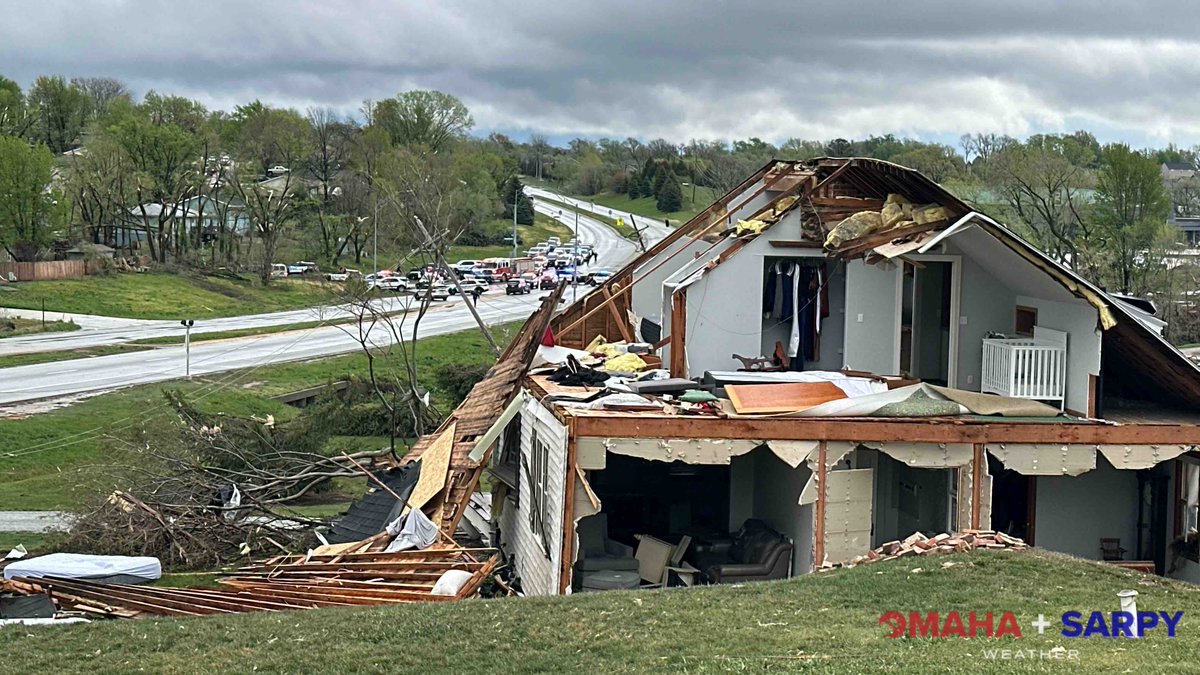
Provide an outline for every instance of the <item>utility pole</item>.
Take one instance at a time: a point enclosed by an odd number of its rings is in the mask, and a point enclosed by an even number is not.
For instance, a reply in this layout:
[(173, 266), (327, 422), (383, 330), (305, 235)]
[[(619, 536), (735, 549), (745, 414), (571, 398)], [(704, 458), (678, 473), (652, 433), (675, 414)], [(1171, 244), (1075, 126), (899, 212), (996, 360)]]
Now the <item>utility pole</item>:
[(573, 238), (574, 244), (572, 256), (572, 260), (574, 272), (572, 279), (572, 303), (577, 299), (577, 288), (579, 272), (579, 211), (575, 209), (575, 225)]
[(194, 320), (188, 319), (179, 321), (185, 328), (185, 375), (187, 379), (191, 380), (190, 371), (190, 332), (191, 328), (194, 324)]
[[(513, 217), (512, 250), (512, 257), (514, 260), (517, 256), (518, 245), (517, 216), (518, 205), (524, 189), (516, 189), (514, 192)], [(514, 180), (519, 188), (519, 180), (514, 176)]]

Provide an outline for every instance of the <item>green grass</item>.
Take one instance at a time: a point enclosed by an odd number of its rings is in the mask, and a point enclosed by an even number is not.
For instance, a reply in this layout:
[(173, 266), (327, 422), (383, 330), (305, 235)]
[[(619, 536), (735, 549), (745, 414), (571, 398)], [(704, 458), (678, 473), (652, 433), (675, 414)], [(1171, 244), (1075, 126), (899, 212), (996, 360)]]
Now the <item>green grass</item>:
[[(366, 356), (355, 353), (316, 361), (270, 365), (251, 371), (235, 371), (184, 381), (174, 381), (137, 386), (83, 400), (68, 407), (19, 419), (0, 419), (0, 505), (9, 510), (47, 510), (73, 507), (77, 502), (73, 492), (87, 466), (103, 460), (105, 448), (122, 444), (122, 438), (141, 425), (161, 424), (170, 419), (171, 411), (164, 400), (163, 391), (180, 390), (201, 410), (241, 416), (273, 414), (279, 421), (298, 414), (297, 410), (270, 397), (368, 373)], [(436, 367), (449, 363), (466, 365), (493, 362), (492, 355), (479, 331), (472, 330), (454, 334), (424, 338), (416, 344), (417, 368), (429, 386)], [(349, 437), (339, 437), (348, 451), (382, 445), (377, 437), (348, 441)], [(491, 328), (497, 341), (506, 345), (519, 325), (507, 324)], [(433, 403), (448, 413), (454, 402), (435, 390)], [(376, 367), (389, 368), (386, 359)]]
[[(517, 231), (521, 242), (518, 248), (518, 255), (530, 247), (553, 236), (558, 236), (563, 241), (567, 241), (571, 236), (570, 228), (543, 214), (535, 213), (534, 225), (517, 225)], [(452, 264), (458, 260), (469, 259), (481, 259), (489, 257), (509, 257), (513, 253), (511, 244), (491, 246), (451, 246), (446, 253), (447, 260)], [(497, 219), (486, 223), (482, 228), (485, 232), (512, 236), (512, 220)]]
[[(783, 581), (680, 590), (607, 592), (560, 598), (513, 598), (366, 608), (329, 608), (278, 614), (259, 613), (182, 619), (124, 620), (16, 631), (7, 635), (5, 667), (13, 672), (314, 672), (425, 672), (552, 673), (664, 672), (965, 673), (1060, 672), (1101, 673), (1195, 673), (1200, 640), (1200, 591), (1195, 586), (1136, 575), (1113, 567), (1045, 553), (974, 552), (921, 559), (908, 558)], [(1160, 630), (1143, 639), (1063, 639), (1052, 627), (1039, 636), (1031, 624), (1040, 613), (1056, 624), (1064, 611), (1115, 610), (1117, 590), (1137, 588), (1139, 609), (1186, 613), (1174, 640)], [(878, 618), (889, 610), (904, 612), (996, 612), (1014, 611), (1024, 638), (889, 638)], [(1078, 650), (1078, 661), (987, 660), (984, 650), (1003, 649), (1048, 651), (1055, 647)]]
[(20, 532), (0, 532), (0, 559), (11, 550), (18, 545), (23, 545), (29, 552), (34, 552), (53, 538), (56, 535), (44, 533)]
[(152, 347), (127, 344), (102, 345), (78, 349), (8, 355), (0, 356), (0, 368), (4, 368), (93, 357), (129, 352), (144, 351)]
[(654, 197), (645, 197), (633, 200), (624, 194), (604, 193), (588, 196), (573, 195), (580, 199), (591, 201), (595, 204), (660, 220), (669, 219), (672, 226), (677, 226), (688, 221), (714, 201), (716, 197), (710, 188), (696, 187), (695, 198), (693, 202), (691, 186), (684, 186), (683, 191), (683, 208), (679, 211), (667, 213), (658, 210)]
[(0, 339), (38, 333), (63, 332), (78, 330), (79, 326), (73, 322), (53, 321), (43, 322), (37, 319), (30, 319), (5, 316), (4, 312), (0, 309)]
[[(298, 323), (287, 323), (276, 326), (256, 326), (252, 328), (240, 328), (236, 330), (221, 330), (210, 333), (197, 333), (192, 336), (192, 342), (206, 342), (212, 340), (228, 340), (233, 338), (248, 337), (255, 335), (267, 335), (298, 330), (306, 330), (320, 326), (334, 326), (340, 323), (354, 323), (354, 318), (348, 318), (342, 321), (302, 321)], [(182, 345), (184, 336), (180, 335), (160, 335), (159, 337), (145, 338), (128, 343), (135, 345)]]
[(546, 202), (569, 213), (577, 213), (602, 222), (610, 227), (614, 230), (621, 236), (627, 239), (636, 239), (636, 233), (632, 225), (623, 221), (618, 222), (616, 219), (591, 212), (557, 200), (540, 198), (541, 200)]
[(325, 304), (332, 300), (334, 287), (327, 283), (315, 280), (279, 279), (266, 287), (253, 280), (237, 281), (222, 277), (209, 277), (168, 273), (92, 275), (81, 279), (27, 282), (13, 285), (16, 290), (0, 293), (0, 307), (41, 309), (43, 300), (47, 311), (51, 311), (146, 319), (210, 318), (286, 310)]

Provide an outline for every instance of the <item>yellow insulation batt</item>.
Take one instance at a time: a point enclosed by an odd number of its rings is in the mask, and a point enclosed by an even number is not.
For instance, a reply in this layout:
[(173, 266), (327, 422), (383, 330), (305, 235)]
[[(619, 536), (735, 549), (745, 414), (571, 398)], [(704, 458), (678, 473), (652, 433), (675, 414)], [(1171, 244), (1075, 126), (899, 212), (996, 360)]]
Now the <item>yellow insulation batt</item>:
[(843, 220), (831, 230), (824, 243), (825, 249), (836, 249), (846, 242), (882, 229), (883, 223), (880, 212), (874, 211), (863, 211), (854, 214)]

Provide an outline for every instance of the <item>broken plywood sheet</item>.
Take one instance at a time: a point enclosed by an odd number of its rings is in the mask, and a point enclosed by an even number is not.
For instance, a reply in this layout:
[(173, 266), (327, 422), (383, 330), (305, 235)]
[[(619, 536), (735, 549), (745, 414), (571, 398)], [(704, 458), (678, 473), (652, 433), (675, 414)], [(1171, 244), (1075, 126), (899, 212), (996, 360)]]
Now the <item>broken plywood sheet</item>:
[(911, 238), (902, 238), (874, 247), (874, 252), (888, 259), (892, 259), (919, 249), (940, 233), (934, 231), (928, 231), (914, 236)]
[(409, 499), (409, 508), (421, 508), (445, 488), (457, 423), (452, 421), (427, 448), (421, 457), (421, 470), (419, 479)]
[(872, 516), (874, 473), (872, 469), (851, 470), (831, 471), (826, 474), (827, 485), (825, 511), (825, 560), (817, 562), (844, 562), (870, 549)]
[(1024, 475), (1065, 476), (1077, 476), (1096, 468), (1096, 446), (1070, 445), (1009, 444), (987, 444), (985, 449), (1003, 463), (1006, 467)]
[(1100, 445), (1096, 447), (1109, 463), (1118, 469), (1134, 470), (1151, 468), (1161, 462), (1173, 459), (1188, 451), (1193, 446), (1181, 445)]
[(844, 391), (831, 382), (814, 382), (810, 383), (792, 383), (749, 385), (728, 385), (724, 388), (737, 413), (742, 414), (758, 414), (796, 412), (809, 409), (824, 403), (847, 398)]

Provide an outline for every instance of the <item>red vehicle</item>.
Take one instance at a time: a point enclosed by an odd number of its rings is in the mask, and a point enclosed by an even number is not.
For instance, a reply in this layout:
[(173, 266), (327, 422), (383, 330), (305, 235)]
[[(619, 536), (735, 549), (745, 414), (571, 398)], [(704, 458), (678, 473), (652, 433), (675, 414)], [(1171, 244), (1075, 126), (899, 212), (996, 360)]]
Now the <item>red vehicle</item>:
[(478, 263), (475, 269), (484, 271), (492, 279), (498, 281), (506, 281), (513, 277), (519, 276), (526, 272), (536, 271), (537, 266), (532, 258), (487, 258)]

